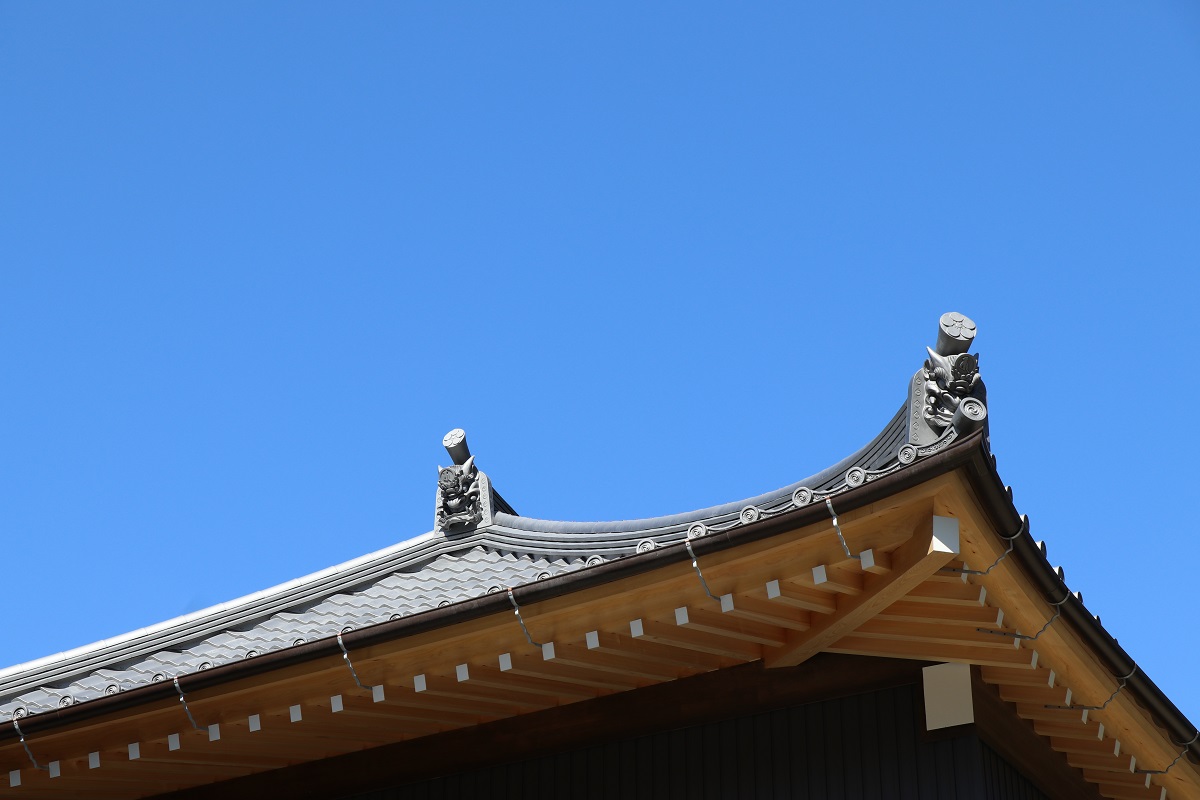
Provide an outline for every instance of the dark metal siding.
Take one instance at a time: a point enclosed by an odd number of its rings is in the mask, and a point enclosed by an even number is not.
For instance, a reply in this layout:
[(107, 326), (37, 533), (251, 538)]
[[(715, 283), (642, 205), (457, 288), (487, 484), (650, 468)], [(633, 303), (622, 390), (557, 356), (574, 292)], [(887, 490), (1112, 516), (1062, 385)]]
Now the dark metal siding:
[(582, 798), (589, 800), (748, 798), (803, 800), (919, 798), (923, 800), (1044, 800), (1045, 796), (1017, 771), (972, 734), (929, 742), (920, 729), (919, 691), (914, 685), (900, 687), (699, 725), (520, 761), (475, 769), (394, 788), (354, 796), (354, 800), (447, 800), (476, 797), (491, 800)]

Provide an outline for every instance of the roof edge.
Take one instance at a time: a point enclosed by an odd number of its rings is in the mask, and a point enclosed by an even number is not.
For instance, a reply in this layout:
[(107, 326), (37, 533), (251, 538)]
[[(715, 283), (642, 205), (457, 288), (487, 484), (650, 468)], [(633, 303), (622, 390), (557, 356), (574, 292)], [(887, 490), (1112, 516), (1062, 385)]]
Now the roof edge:
[[(1064, 590), (1070, 595), (1061, 607), (1063, 616), (1082, 637), (1085, 643), (1107, 666), (1117, 681), (1133, 671), (1125, 686), (1171, 736), (1173, 743), (1182, 748), (1197, 736), (1197, 728), (1174, 704), (1086, 607), (1075, 593), (1071, 592), (1045, 557), (1026, 526), (1024, 532), (1015, 540), (1014, 551), (1017, 560), (1034, 581), (1048, 603), (1060, 602)], [(996, 469), (995, 458), (985, 447), (973, 447), (964, 465), (971, 485), (997, 530), (1017, 529), (1022, 526), (1021, 517), (1010, 497)], [(1200, 764), (1200, 755), (1189, 747), (1185, 750), (1190, 761)]]
[[(522, 605), (543, 601), (648, 572), (668, 565), (692, 560), (683, 541), (514, 588)], [(506, 593), (484, 595), (340, 635), (349, 650), (411, 637), (494, 614), (511, 614), (512, 607)], [(970, 462), (976, 451), (983, 452), (984, 433), (978, 430), (941, 451), (838, 495), (838, 509), (843, 514), (945, 474)], [(189, 693), (298, 664), (343, 655), (336, 636), (332, 636), (177, 677), (181, 689)], [(47, 731), (161, 700), (177, 700), (175, 683), (165, 681), (26, 717), (20, 723), (25, 734)], [(825, 504), (812, 504), (688, 541), (698, 557), (779, 535), (828, 518)], [(18, 737), (15, 729), (0, 727), (0, 742)]]

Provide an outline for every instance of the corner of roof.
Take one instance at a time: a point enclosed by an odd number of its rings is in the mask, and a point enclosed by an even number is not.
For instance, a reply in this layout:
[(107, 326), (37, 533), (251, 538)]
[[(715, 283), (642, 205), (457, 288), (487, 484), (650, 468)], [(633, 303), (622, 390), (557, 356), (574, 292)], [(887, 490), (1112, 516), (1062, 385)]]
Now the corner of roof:
[(450, 540), (477, 537), (493, 547), (545, 554), (582, 554), (602, 558), (641, 552), (676, 541), (719, 532), (822, 500), (877, 479), (934, 454), (987, 425), (986, 391), (979, 373), (978, 357), (970, 353), (977, 331), (974, 321), (959, 312), (947, 312), (940, 317), (936, 337), (923, 363), (909, 381), (906, 403), (873, 440), (841, 461), (805, 479), (758, 496), (688, 512), (645, 519), (602, 522), (559, 521), (520, 516), (498, 494), (490, 477), (478, 468), (462, 429), (453, 429), (442, 440), (453, 464), (438, 468), (434, 529)]

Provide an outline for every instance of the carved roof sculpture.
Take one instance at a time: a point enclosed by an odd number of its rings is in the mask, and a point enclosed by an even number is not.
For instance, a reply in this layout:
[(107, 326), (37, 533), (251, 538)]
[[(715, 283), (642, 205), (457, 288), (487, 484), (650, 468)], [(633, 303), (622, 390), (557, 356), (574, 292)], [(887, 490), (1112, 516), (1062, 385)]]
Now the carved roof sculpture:
[[(0, 670), (0, 723), (66, 718), (90, 703), (100, 712), (117, 704), (113, 695), (149, 696), (155, 684), (185, 683), (210, 670), (231, 674), (238, 664), (267, 671), (287, 653), (326, 653), (348, 641), (366, 641), (367, 631), (380, 631), (373, 641), (408, 626), (418, 632), (496, 612), (506, 596), (517, 609), (515, 594), (555, 596), (689, 559), (709, 596), (714, 598), (698, 567), (697, 553), (715, 552), (831, 519), (847, 558), (858, 559), (863, 572), (887, 573), (890, 560), (901, 561), (906, 551), (889, 538), (891, 553), (853, 555), (836, 517), (843, 508), (856, 509), (943, 478), (952, 469), (966, 472), (1009, 545), (995, 564), (1014, 553), (1030, 583), (1064, 596), (1055, 606), (1114, 675), (1134, 663), (1063, 584), (1037, 548), (996, 475), (988, 441), (986, 394), (973, 346), (976, 324), (960, 313), (941, 316), (935, 342), (909, 382), (906, 401), (876, 437), (845, 459), (806, 478), (757, 496), (694, 511), (647, 519), (605, 522), (563, 522), (520, 516), (497, 492), (458, 429), (442, 440), (452, 463), (437, 468), (433, 530), (383, 550), (246, 597), (70, 651)], [(1196, 730), (1143, 674), (1126, 679), (1132, 692), (1177, 745)], [(797, 607), (814, 609), (813, 640), (801, 646), (786, 645), (773, 655), (757, 650), (767, 666), (799, 663), (805, 647), (848, 653), (874, 653), (841, 632), (821, 640), (818, 622), (818, 592)], [(1003, 649), (1023, 657), (1026, 635), (979, 625), (954, 629), (968, 643), (1007, 635)], [(952, 600), (973, 608), (962, 619), (975, 620), (985, 595), (950, 587), (967, 599)], [(956, 569), (964, 587), (985, 571), (969, 568), (965, 551)], [(1006, 651), (988, 664), (1002, 672), (1015, 656)], [(837, 567), (821, 567), (821, 579), (836, 583)], [(938, 655), (915, 649), (905, 657), (939, 660)], [(917, 504), (940, 514), (932, 499)], [(763, 633), (765, 643), (777, 645), (773, 634)], [(891, 642), (903, 656), (906, 644)], [(985, 559), (982, 548), (971, 559)], [(1003, 613), (991, 627), (1002, 627)]]

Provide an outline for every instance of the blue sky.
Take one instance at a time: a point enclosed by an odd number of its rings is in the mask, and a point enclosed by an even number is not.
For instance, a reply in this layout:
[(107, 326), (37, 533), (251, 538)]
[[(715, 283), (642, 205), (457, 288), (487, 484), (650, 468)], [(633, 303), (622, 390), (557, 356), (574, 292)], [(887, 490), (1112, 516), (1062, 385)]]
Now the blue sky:
[(3, 665), (47, 655), (267, 587), (427, 531), (443, 433), (464, 426), (480, 466), (523, 515), (596, 520), (671, 513), (766, 492), (817, 471), (871, 439), (899, 406), (944, 310), (974, 317), (999, 470), (1071, 586), (1186, 714), (1200, 721), (1193, 594), (1200, 544), (1194, 513), (1197, 259), (1200, 235), (1200, 7), (1190, 3), (487, 4), (3, 3), (0, 9), (0, 526), (5, 556)]

